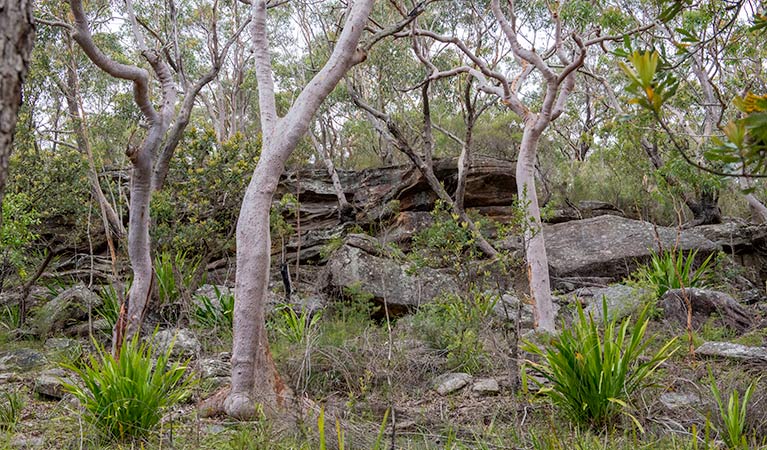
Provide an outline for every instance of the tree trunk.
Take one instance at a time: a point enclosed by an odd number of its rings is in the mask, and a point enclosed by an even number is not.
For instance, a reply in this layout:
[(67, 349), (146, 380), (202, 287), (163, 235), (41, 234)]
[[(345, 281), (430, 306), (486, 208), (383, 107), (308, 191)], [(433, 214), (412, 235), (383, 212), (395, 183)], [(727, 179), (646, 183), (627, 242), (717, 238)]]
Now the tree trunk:
[(232, 381), (231, 390), (221, 406), (228, 415), (241, 419), (254, 418), (259, 403), (266, 411), (280, 410), (293, 403), (292, 393), (281, 380), (270, 354), (265, 326), (265, 307), (271, 257), (269, 214), (273, 195), (288, 158), (308, 130), (311, 121), (321, 104), (351, 67), (365, 60), (366, 53), (358, 48), (360, 37), (373, 5), (373, 0), (357, 0), (352, 4), (343, 29), (328, 61), (301, 92), (284, 117), (277, 118), (275, 96), (266, 23), (266, 0), (257, 0), (252, 3), (253, 15), (253, 39), (255, 70), (258, 82), (259, 102), (263, 134), (262, 153), (244, 197), (237, 225), (236, 292), (232, 362)]
[[(234, 325), (235, 335), (232, 354), (232, 381), (231, 392), (223, 405), (227, 414), (238, 419), (254, 418), (257, 404), (274, 409), (282, 409), (292, 394), (282, 381), (275, 366), (269, 349), (265, 325), (265, 307), (271, 258), (271, 248), (269, 214), (272, 198), (282, 170), (277, 170), (269, 164), (259, 162), (244, 197), (237, 226), (236, 289), (237, 299), (234, 312)], [(280, 161), (272, 161), (280, 166)]]
[(535, 162), (538, 143), (542, 132), (537, 129), (532, 121), (525, 124), (521, 145), (516, 168), (516, 175), (519, 201), (524, 205), (528, 222), (525, 227), (524, 232), (528, 277), (530, 288), (530, 294), (533, 299), (534, 308), (535, 328), (550, 332), (555, 332), (555, 315), (553, 307), (553, 298), (551, 293), (549, 271), (539, 206), (536, 192), (535, 179)]
[(750, 193), (745, 195), (746, 201), (748, 202), (752, 217), (752, 221), (756, 223), (767, 223), (767, 208), (754, 194)]
[(347, 200), (344, 190), (324, 138), (325, 134), (323, 130), (323, 142), (320, 142), (313, 132), (309, 133), (313, 145), (320, 159), (322, 160), (331, 179), (338, 202), (339, 206), (338, 212), (340, 222), (343, 223), (349, 222), (354, 220), (354, 210)]
[[(131, 156), (133, 167), (130, 192), (128, 237), (128, 252), (133, 272), (133, 279), (128, 299), (126, 327), (124, 337), (129, 339), (140, 331), (151, 294), (154, 275), (151, 254), (151, 243), (149, 230), (150, 224), (150, 203), (153, 190), (152, 185), (153, 168), (152, 163), (152, 156), (157, 150), (167, 127), (161, 122), (152, 126), (141, 147), (137, 154)], [(116, 334), (121, 330), (115, 330)], [(119, 342), (114, 343), (119, 346)]]
[(686, 196), (685, 203), (693, 214), (693, 220), (685, 225), (687, 228), (701, 225), (716, 224), (721, 223), (722, 219), (721, 209), (718, 206), (718, 192), (715, 190), (704, 188), (696, 198)]
[(22, 85), (28, 69), (30, 55), (32, 51), (34, 39), (34, 29), (31, 0), (0, 0), (0, 228), (2, 224), (2, 206), (15, 129), (22, 98)]
[(88, 165), (88, 177), (94, 196), (98, 203), (107, 239), (112, 240), (111, 235), (115, 235), (118, 239), (122, 239), (126, 231), (120, 218), (106, 197), (101, 187), (88, 135), (79, 87), (79, 79), (77, 73), (76, 61), (71, 44), (71, 39), (67, 36), (67, 46), (70, 52), (70, 60), (66, 70), (66, 85), (59, 85), (65, 96), (70, 117), (73, 122), (76, 142), (79, 150), (86, 158)]

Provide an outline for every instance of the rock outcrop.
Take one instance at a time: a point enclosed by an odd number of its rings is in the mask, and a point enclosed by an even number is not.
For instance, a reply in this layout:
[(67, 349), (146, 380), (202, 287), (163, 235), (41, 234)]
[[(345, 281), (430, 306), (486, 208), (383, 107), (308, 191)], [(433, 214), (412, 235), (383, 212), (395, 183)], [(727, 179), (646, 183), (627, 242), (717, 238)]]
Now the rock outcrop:
[[(552, 225), (544, 227), (544, 233), (551, 272), (554, 277), (605, 277), (617, 281), (629, 275), (637, 266), (648, 261), (652, 250), (658, 250), (658, 241), (652, 223), (623, 218), (611, 214), (598, 217)], [(718, 245), (693, 230), (682, 230), (666, 227), (656, 227), (661, 246), (665, 249), (673, 249), (678, 240), (678, 249), (683, 251), (698, 250), (698, 256), (704, 258), (719, 249)]]
[(62, 332), (72, 334), (74, 328), (80, 323), (88, 319), (89, 309), (93, 316), (96, 310), (102, 303), (102, 299), (95, 293), (83, 285), (76, 285), (61, 292), (53, 299), (42, 305), (36, 313), (32, 325), (35, 334), (41, 337), (46, 337), (52, 334)]
[(349, 296), (349, 290), (372, 295), (374, 301), (381, 303), (386, 301), (390, 314), (398, 315), (431, 300), (444, 292), (458, 292), (458, 286), (454, 278), (444, 271), (428, 268), (419, 268), (416, 274), (408, 274), (407, 265), (386, 255), (383, 251), (376, 254), (370, 252), (371, 248), (366, 248), (350, 239), (331, 255), (319, 280), (320, 290), (333, 297)]

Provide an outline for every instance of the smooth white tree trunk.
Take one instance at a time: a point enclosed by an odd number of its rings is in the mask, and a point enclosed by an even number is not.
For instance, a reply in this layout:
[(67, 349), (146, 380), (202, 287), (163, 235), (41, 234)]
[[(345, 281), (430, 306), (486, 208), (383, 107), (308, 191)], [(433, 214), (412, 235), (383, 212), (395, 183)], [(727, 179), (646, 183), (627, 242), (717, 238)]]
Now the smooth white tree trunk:
[(516, 178), (519, 198), (525, 209), (527, 220), (524, 231), (524, 237), (527, 273), (530, 286), (530, 294), (533, 299), (535, 324), (535, 328), (545, 331), (555, 332), (555, 313), (553, 307), (553, 297), (551, 292), (548, 262), (545, 247), (545, 242), (535, 184), (535, 164), (537, 147), (542, 132), (536, 129), (534, 122), (527, 122), (524, 130), (516, 167)]
[(231, 389), (222, 406), (227, 415), (240, 419), (253, 418), (260, 404), (264, 411), (281, 410), (293, 402), (292, 393), (281, 380), (269, 351), (265, 322), (265, 308), (271, 257), (269, 214), (273, 196), (287, 159), (307, 132), (313, 117), (321, 104), (351, 67), (365, 60), (366, 52), (357, 47), (374, 0), (356, 0), (351, 7), (343, 29), (328, 61), (303, 90), (285, 116), (280, 119), (277, 115), (266, 22), (266, 0), (253, 1), (253, 39), (255, 68), (258, 81), (259, 101), (263, 138), (261, 156), (245, 193), (237, 225), (237, 244), (233, 350), (232, 355), (232, 380)]

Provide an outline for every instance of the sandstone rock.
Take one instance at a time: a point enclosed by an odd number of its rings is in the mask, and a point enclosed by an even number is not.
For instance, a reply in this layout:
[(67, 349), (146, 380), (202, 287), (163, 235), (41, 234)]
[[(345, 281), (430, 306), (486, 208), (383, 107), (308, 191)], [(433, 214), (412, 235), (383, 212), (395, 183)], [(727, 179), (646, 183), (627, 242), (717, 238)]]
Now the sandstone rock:
[(674, 410), (693, 407), (702, 403), (699, 395), (691, 393), (675, 392), (666, 392), (660, 396), (660, 401), (667, 409)]
[(48, 363), (46, 358), (41, 352), (34, 350), (25, 348), (21, 348), (0, 353), (0, 372), (27, 372), (40, 367)]
[(102, 304), (101, 298), (96, 294), (83, 285), (78, 285), (65, 290), (42, 306), (35, 315), (32, 327), (38, 336), (45, 337), (51, 334), (61, 332), (87, 319), (90, 305), (91, 312), (95, 315), (95, 309)]
[(733, 298), (725, 293), (707, 289), (687, 288), (683, 293), (681, 289), (674, 289), (667, 291), (659, 301), (659, 305), (663, 309), (665, 317), (682, 324), (686, 325), (688, 311), (685, 295), (692, 305), (692, 322), (694, 328), (699, 329), (714, 313), (718, 316), (717, 320), (738, 332), (744, 332), (752, 326), (754, 314), (750, 313), (746, 308), (742, 306)]
[(202, 379), (225, 377), (229, 376), (231, 372), (231, 363), (230, 361), (231, 355), (225, 352), (220, 354), (215, 358), (204, 358), (199, 360), (197, 364), (198, 371)]
[(464, 373), (446, 373), (433, 380), (432, 385), (435, 391), (439, 394), (443, 396), (453, 393), (465, 387), (473, 378), (470, 374)]
[(410, 242), (415, 234), (433, 224), (434, 220), (430, 212), (424, 211), (405, 211), (399, 213), (393, 222), (380, 236), (384, 242), (405, 243)]
[(717, 358), (731, 359), (752, 363), (767, 364), (767, 347), (753, 347), (727, 342), (706, 342), (696, 349), (696, 355)]
[[(401, 211), (432, 211), (436, 197), (419, 171), (409, 164), (356, 171), (339, 170), (338, 174), (346, 196), (352, 207), (361, 213), (357, 214), (357, 224), (362, 226), (377, 225)], [(331, 180), (325, 168), (289, 172), (283, 175), (274, 197), (276, 202), (286, 193), (297, 195), (300, 201), (301, 230), (305, 232), (331, 228), (338, 225), (338, 204)], [(476, 155), (467, 173), (467, 182), (465, 200), (466, 207), (490, 207), (511, 205), (517, 197), (514, 162)], [(444, 158), (433, 161), (436, 178), (443, 183), (449, 192), (454, 192), (457, 181), (457, 158)], [(282, 215), (290, 222), (295, 222), (295, 217), (287, 211)], [(305, 247), (316, 253), (315, 245), (302, 246), (302, 254)]]
[(607, 305), (607, 320), (620, 319), (633, 314), (642, 308), (644, 300), (647, 300), (647, 292), (642, 290), (619, 284), (615, 284), (604, 288), (582, 288), (574, 291), (575, 295), (587, 304), (584, 310), (586, 314), (593, 314), (594, 319), (598, 321), (603, 320), (603, 297), (606, 301)]
[(38, 393), (45, 399), (53, 399), (58, 400), (64, 397), (65, 393), (63, 383), (74, 384), (73, 380), (68, 376), (69, 374), (64, 370), (59, 368), (55, 368), (44, 371), (35, 379), (34, 392)]
[[(67, 333), (72, 336), (89, 336), (90, 332), (90, 325), (86, 320), (86, 322), (78, 324), (67, 329)], [(95, 319), (92, 324), (93, 332), (96, 333), (100, 332), (107, 335), (111, 335), (112, 329), (109, 323), (106, 319)]]
[(330, 257), (319, 283), (322, 291), (334, 295), (344, 295), (344, 289), (353, 286), (359, 291), (371, 294), (375, 301), (382, 302), (386, 300), (392, 314), (399, 314), (429, 301), (443, 292), (458, 292), (457, 282), (444, 271), (427, 268), (419, 269), (417, 274), (411, 275), (406, 272), (406, 267), (399, 261), (369, 254), (359, 248), (345, 244)]
[(155, 354), (167, 351), (172, 344), (171, 357), (178, 359), (183, 359), (194, 358), (199, 355), (201, 348), (200, 342), (192, 331), (184, 328), (178, 329), (168, 329), (160, 331), (154, 336), (153, 341)]
[[(509, 294), (503, 294), (494, 306), (493, 311), (496, 317), (502, 320), (508, 320), (514, 322), (517, 320), (517, 310), (520, 306), (520, 299), (516, 296)], [(533, 305), (528, 302), (522, 302), (521, 306), (520, 317), (521, 321), (520, 326), (523, 328), (532, 328), (534, 319), (533, 316)], [(555, 301), (554, 305), (555, 317), (559, 315), (560, 305)]]
[(500, 393), (500, 388), (499, 384), (497, 380), (493, 378), (483, 378), (475, 381), (471, 388), (472, 392), (482, 395), (494, 395)]
[[(625, 278), (640, 264), (646, 263), (650, 259), (651, 249), (657, 249), (656, 239), (652, 224), (611, 215), (606, 215), (589, 219), (568, 222), (544, 227), (546, 248), (552, 275), (556, 277), (567, 277), (590, 276), (608, 277), (616, 281)], [(699, 250), (698, 257), (704, 257), (720, 248), (717, 245), (694, 231), (682, 230), (678, 249), (685, 251), (695, 249)], [(673, 228), (656, 227), (664, 249), (673, 248), (677, 238), (677, 230)]]

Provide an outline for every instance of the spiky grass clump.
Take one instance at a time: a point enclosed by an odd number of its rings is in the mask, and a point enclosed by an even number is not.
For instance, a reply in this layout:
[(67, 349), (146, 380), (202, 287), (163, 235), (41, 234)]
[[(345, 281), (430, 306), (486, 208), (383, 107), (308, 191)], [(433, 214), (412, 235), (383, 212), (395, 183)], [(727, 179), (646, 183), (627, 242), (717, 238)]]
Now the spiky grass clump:
[(73, 384), (64, 384), (65, 389), (79, 399), (85, 410), (85, 418), (108, 440), (126, 440), (146, 437), (157, 426), (166, 410), (186, 397), (193, 382), (192, 377), (185, 377), (187, 368), (185, 363), (169, 362), (172, 345), (165, 351), (158, 354), (149, 342), (140, 342), (137, 337), (124, 343), (117, 359), (100, 345), (96, 345), (97, 350), (82, 367), (65, 364), (66, 368), (76, 373), (82, 381), (83, 387)]
[(642, 311), (631, 328), (627, 317), (619, 326), (616, 319), (608, 320), (606, 302), (603, 298), (603, 330), (599, 327), (591, 314), (587, 317), (579, 303), (575, 322), (569, 327), (563, 327), (560, 335), (547, 347), (543, 348), (531, 343), (526, 343), (524, 349), (541, 357), (541, 363), (528, 361), (526, 365), (535, 373), (551, 384), (546, 384), (533, 380), (540, 388), (539, 393), (549, 397), (574, 423), (598, 429), (608, 424), (621, 412), (628, 414), (640, 428), (638, 421), (626, 411), (632, 400), (632, 395), (649, 381), (651, 376), (660, 365), (670, 357), (675, 350), (674, 339), (666, 343), (652, 357), (640, 359), (652, 340), (643, 340), (648, 326), (647, 307)]

